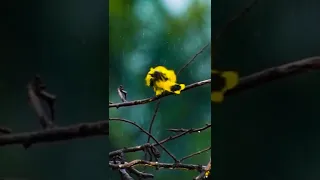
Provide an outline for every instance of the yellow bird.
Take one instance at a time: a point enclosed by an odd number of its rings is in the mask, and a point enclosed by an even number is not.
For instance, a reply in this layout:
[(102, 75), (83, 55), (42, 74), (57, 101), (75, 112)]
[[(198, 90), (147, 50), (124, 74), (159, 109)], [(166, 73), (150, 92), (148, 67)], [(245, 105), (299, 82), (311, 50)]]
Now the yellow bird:
[(155, 92), (157, 96), (162, 94), (165, 91), (177, 94), (180, 94), (183, 89), (185, 89), (185, 84), (180, 84), (176, 83), (177, 80), (175, 72), (173, 70), (169, 70), (167, 69), (163, 66), (158, 66), (154, 68), (150, 68), (150, 70), (147, 74), (145, 78), (146, 84), (147, 86), (152, 87)]
[(239, 78), (238, 73), (231, 71), (225, 71), (221, 72), (214, 70), (211, 71), (212, 75), (212, 77), (214, 77), (213, 75), (218, 75), (219, 77), (224, 79), (224, 87), (222, 87), (222, 89), (212, 91), (211, 94), (211, 100), (214, 102), (222, 102), (224, 99), (224, 93), (228, 90), (232, 89), (233, 88), (238, 84), (239, 80)]

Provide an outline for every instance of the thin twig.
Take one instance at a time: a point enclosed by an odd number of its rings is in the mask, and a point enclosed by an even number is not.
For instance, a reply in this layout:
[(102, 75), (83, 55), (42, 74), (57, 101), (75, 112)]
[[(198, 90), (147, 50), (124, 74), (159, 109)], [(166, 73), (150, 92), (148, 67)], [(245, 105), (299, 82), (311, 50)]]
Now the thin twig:
[(131, 124), (135, 126), (143, 132), (149, 136), (164, 150), (176, 163), (178, 162), (177, 158), (164, 147), (154, 136), (145, 130), (140, 126), (136, 123), (135, 122), (124, 119), (118, 118), (109, 118), (110, 121), (119, 121)]
[(125, 169), (130, 167), (141, 166), (149, 166), (159, 168), (173, 169), (186, 170), (196, 170), (201, 172), (202, 171), (205, 169), (205, 166), (199, 165), (187, 164), (177, 163), (179, 164), (171, 163), (165, 163), (153, 162), (142, 160), (132, 160), (134, 161), (123, 163), (125, 164), (114, 164), (114, 162), (113, 161), (109, 161), (109, 165), (111, 168), (118, 169)]
[(90, 123), (82, 123), (65, 127), (56, 127), (51, 129), (47, 129), (39, 131), (21, 133), (17, 133), (5, 135), (0, 136), (0, 146), (15, 144), (22, 144), (29, 143), (36, 144), (34, 143), (52, 142), (79, 138), (83, 138), (92, 136), (107, 135), (109, 134), (109, 120), (101, 121)]
[(189, 65), (195, 60), (197, 56), (203, 52), (210, 44), (212, 42), (210, 42), (207, 44), (196, 53), (183, 67), (177, 72), (177, 77), (187, 66), (188, 68), (188, 64)]
[[(152, 117), (148, 132), (149, 132), (150, 135), (152, 132), (152, 127), (156, 116), (160, 106), (160, 100), (157, 101), (159, 102), (157, 102), (155, 110)], [(151, 142), (150, 141), (150, 136), (148, 136), (147, 143)]]
[(154, 178), (154, 175), (147, 173), (141, 172), (136, 169), (132, 167), (126, 169), (132, 174), (134, 174), (138, 177), (143, 179), (152, 178), (150, 179)]
[[(167, 93), (169, 94), (164, 94), (162, 95), (149, 98), (138, 100), (131, 101), (120, 103), (114, 103), (110, 104), (109, 102), (109, 108), (115, 108), (131, 106), (139, 105), (149, 103), (157, 100), (170, 95), (174, 95), (174, 93)], [(199, 87), (204, 85), (209, 84), (211, 83), (211, 79), (207, 79), (207, 80), (200, 81), (189, 85), (187, 86), (186, 87), (183, 91), (189, 90), (194, 88)]]
[[(152, 134), (152, 129), (154, 121), (160, 106), (161, 99), (160, 98), (157, 102), (156, 107), (151, 120), (150, 125), (148, 130), (149, 134)], [(147, 160), (147, 156), (149, 151), (147, 151), (146, 150), (144, 159)], [(150, 136), (148, 136), (147, 141), (148, 144), (150, 141)], [(151, 154), (150, 157), (151, 159), (149, 160), (152, 160), (152, 158)]]
[(210, 125), (212, 124), (207, 124), (203, 127), (194, 129), (182, 129), (184, 128), (176, 129), (166, 129), (169, 131), (174, 132), (178, 133), (176, 132), (200, 132), (212, 126)]
[(179, 162), (181, 162), (192, 157), (200, 154), (205, 152), (209, 150), (211, 150), (211, 146), (209, 147), (204, 149), (197, 152), (191, 154), (180, 159)]
[(242, 17), (251, 10), (254, 5), (258, 2), (258, 0), (254, 0), (248, 4), (245, 9), (244, 9), (238, 14), (237, 14), (224, 25), (226, 26), (224, 26), (218, 31), (214, 37), (215, 41), (220, 38), (223, 33), (226, 32), (229, 27), (231, 27), (231, 25)]

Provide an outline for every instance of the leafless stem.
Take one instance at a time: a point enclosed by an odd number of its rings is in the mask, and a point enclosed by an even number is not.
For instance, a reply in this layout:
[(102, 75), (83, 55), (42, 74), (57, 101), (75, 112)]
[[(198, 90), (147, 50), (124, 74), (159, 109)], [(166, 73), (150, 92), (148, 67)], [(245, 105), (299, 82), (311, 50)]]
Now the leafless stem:
[(154, 136), (145, 130), (140, 126), (134, 122), (127, 120), (119, 118), (109, 118), (110, 121), (119, 121), (131, 124), (137, 127), (138, 128), (143, 132), (153, 139), (170, 157), (177, 163), (178, 162), (177, 158), (164, 147)]
[(181, 162), (192, 157), (200, 154), (205, 152), (209, 150), (211, 150), (211, 146), (209, 147), (204, 149), (197, 152), (191, 154), (180, 159), (179, 162)]
[(125, 169), (130, 167), (141, 166), (149, 166), (159, 168), (173, 169), (188, 170), (196, 170), (201, 172), (202, 171), (205, 169), (205, 166), (199, 165), (187, 164), (177, 163), (179, 164), (173, 163), (164, 163), (154, 162), (142, 160), (132, 160), (134, 161), (123, 163), (125, 164), (114, 164), (114, 162), (113, 161), (109, 161), (109, 165), (111, 168), (118, 169)]
[(101, 121), (90, 123), (83, 123), (69, 126), (65, 127), (56, 127), (51, 129), (47, 129), (39, 131), (21, 133), (17, 133), (5, 135), (0, 136), (0, 146), (15, 144), (21, 144), (30, 143), (34, 144), (36, 143), (51, 142), (81, 138), (93, 136), (109, 135), (109, 121), (105, 120), (106, 121)]
[[(148, 131), (150, 135), (151, 133), (152, 135), (152, 129), (155, 118), (159, 109), (161, 100), (158, 100), (156, 106), (155, 110), (152, 117)], [(149, 151), (146, 149), (148, 151), (145, 151), (145, 160), (147, 160), (147, 156)], [(148, 145), (150, 141), (150, 136), (148, 136), (147, 141)], [(152, 160), (152, 156), (150, 154), (150, 161)]]
[(175, 132), (190, 132), (188, 133), (193, 132), (200, 132), (212, 126), (210, 125), (212, 124), (207, 124), (203, 127), (194, 129), (182, 129), (184, 128), (176, 129), (168, 129), (168, 131)]
[(208, 43), (202, 48), (188, 61), (186, 62), (188, 63), (184, 64), (184, 66), (177, 72), (177, 76), (187, 67), (196, 59), (196, 57), (200, 54), (209, 46), (211, 42)]
[(154, 175), (147, 173), (141, 172), (136, 169), (132, 167), (126, 169), (132, 174), (134, 174), (140, 178), (146, 179), (149, 178), (154, 178)]
[[(160, 100), (157, 101), (159, 102), (157, 102), (155, 110), (153, 114), (149, 128), (149, 130), (148, 130), (151, 135), (152, 129), (152, 127), (156, 116), (160, 106)], [(150, 136), (148, 136), (147, 143), (151, 142), (150, 141)]]

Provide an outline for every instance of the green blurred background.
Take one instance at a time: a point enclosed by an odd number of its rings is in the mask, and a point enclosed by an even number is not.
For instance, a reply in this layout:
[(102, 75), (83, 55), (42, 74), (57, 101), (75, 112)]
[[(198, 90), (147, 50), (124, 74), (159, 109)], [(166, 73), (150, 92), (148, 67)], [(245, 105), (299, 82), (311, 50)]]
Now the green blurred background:
[[(320, 179), (320, 146), (319, 139), (320, 135), (319, 106), (320, 76), (319, 72), (310, 72), (272, 82), (261, 86), (226, 98), (223, 104), (212, 106), (212, 119), (213, 127), (212, 131), (213, 143), (213, 179), (281, 180), (288, 179), (293, 180), (297, 179), (312, 180)], [(298, 0), (294, 1), (288, 0), (259, 0), (258, 4), (253, 7), (250, 12), (233, 24), (218, 41), (213, 42), (215, 50), (213, 54), (214, 60), (213, 66), (218, 69), (235, 70), (242, 76), (270, 67), (312, 56), (320, 55), (320, 26), (319, 22), (320, 12), (320, 1), (314, 0)], [(236, 14), (243, 10), (253, 0), (214, 0), (212, 6), (212, 28), (214, 33)]]
[[(79, 0), (43, 1), (21, 1), (11, 0), (2, 2), (1, 9), (1, 30), (0, 37), (1, 41), (0, 66), (0, 92), (1, 96), (0, 107), (0, 125), (12, 128), (14, 132), (32, 131), (41, 129), (38, 118), (33, 110), (28, 104), (26, 86), (36, 73), (40, 74), (50, 91), (58, 96), (56, 107), (56, 123), (61, 126), (83, 122), (92, 122), (107, 118), (108, 95), (108, 72), (107, 68), (108, 53), (108, 25), (107, 2), (102, 0), (92, 1)], [(108, 150), (108, 136), (44, 144), (36, 144), (27, 150), (19, 145), (0, 147), (0, 178), (18, 178), (32, 180), (84, 180), (88, 179), (103, 180), (107, 179), (108, 162), (107, 154)]]
[[(135, 100), (154, 96), (154, 92), (145, 85), (144, 78), (150, 67), (162, 65), (170, 69), (178, 70), (205, 45), (211, 40), (211, 24), (210, 20), (211, 4), (208, 0), (161, 0), (157, 1), (137, 0), (116, 0), (110, 1), (109, 16), (110, 43), (109, 48), (109, 100), (113, 102), (120, 102), (117, 92), (117, 88), (122, 85), (128, 93), (128, 100)], [(203, 126), (211, 121), (210, 102), (210, 85), (187, 91), (178, 96), (170, 96), (162, 99), (159, 110), (153, 126), (153, 134), (159, 140), (163, 139), (172, 134), (165, 130), (169, 128), (195, 128)], [(111, 121), (110, 128), (110, 139), (113, 150), (125, 147), (140, 145), (146, 143), (148, 137), (131, 125)], [(174, 154), (180, 158), (205, 148), (211, 145), (210, 129), (202, 133), (189, 135), (164, 145)], [(178, 82), (188, 84), (210, 78), (210, 48), (207, 48), (190, 66), (179, 74)], [(148, 129), (156, 103), (156, 102), (132, 107), (114, 108), (109, 110), (109, 116), (129, 119)], [(163, 170), (157, 171), (147, 168), (148, 172), (154, 173), (156, 180), (167, 179), (189, 179), (198, 174), (193, 172), (174, 170)], [(185, 161), (185, 163), (206, 164), (210, 156), (210, 151), (201, 155)], [(126, 161), (143, 158), (143, 152), (126, 154)], [(163, 151), (159, 162), (174, 162)], [(114, 171), (111, 179), (120, 179), (118, 172)]]

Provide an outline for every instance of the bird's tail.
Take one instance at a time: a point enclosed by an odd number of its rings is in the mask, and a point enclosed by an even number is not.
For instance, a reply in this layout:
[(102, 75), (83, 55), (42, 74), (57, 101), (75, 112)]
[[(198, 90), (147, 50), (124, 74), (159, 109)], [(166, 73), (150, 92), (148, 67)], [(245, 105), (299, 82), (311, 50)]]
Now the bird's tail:
[(184, 85), (186, 84), (177, 84), (177, 83), (173, 85), (170, 87), (170, 92), (172, 92), (176, 94), (180, 94), (182, 90), (184, 90), (186, 86)]

